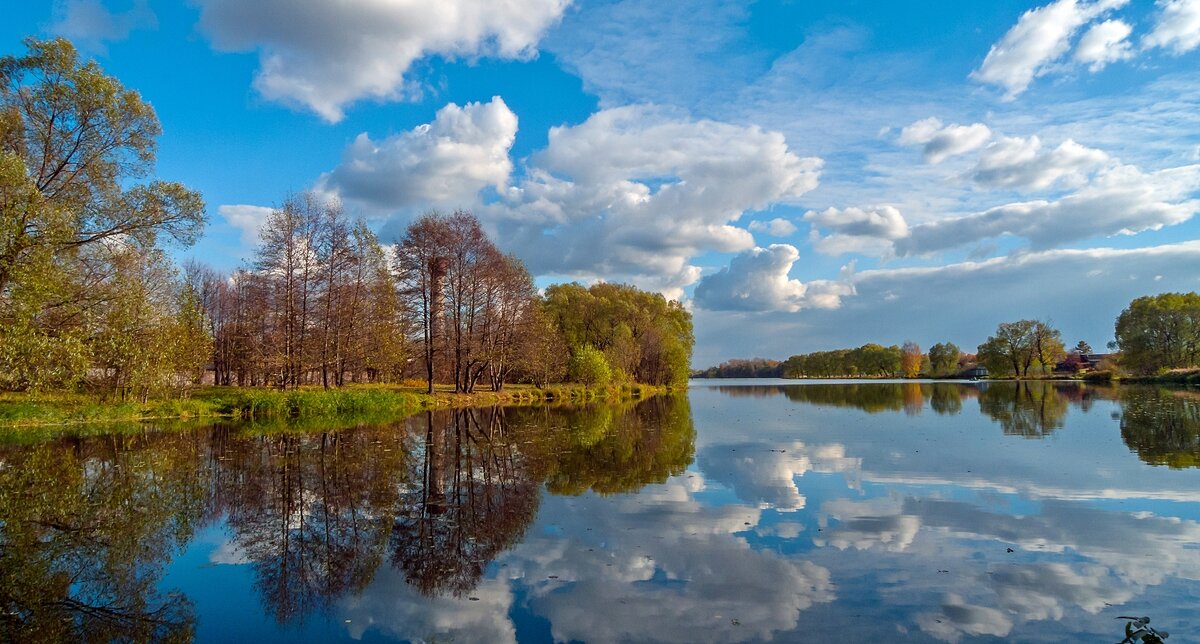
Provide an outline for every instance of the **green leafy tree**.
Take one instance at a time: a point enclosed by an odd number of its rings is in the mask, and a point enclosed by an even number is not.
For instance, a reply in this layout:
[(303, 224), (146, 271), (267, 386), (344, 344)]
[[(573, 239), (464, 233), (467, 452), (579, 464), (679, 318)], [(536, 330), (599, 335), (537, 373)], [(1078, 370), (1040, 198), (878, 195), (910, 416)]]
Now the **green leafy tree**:
[(586, 345), (577, 349), (570, 358), (568, 369), (568, 373), (571, 380), (588, 386), (606, 386), (610, 381), (612, 376), (610, 367), (603, 353), (590, 345)]
[(1060, 332), (1043, 322), (1036, 320), (1019, 320), (998, 325), (996, 333), (979, 346), (977, 351), (979, 362), (987, 366), (990, 372), (1027, 377), (1030, 368), (1036, 363), (1047, 369), (1052, 368), (1055, 361), (1064, 355)]
[(660, 294), (647, 292), (628, 285), (601, 283), (586, 288), (578, 283), (552, 285), (546, 289), (545, 309), (567, 344), (576, 347), (590, 345), (604, 353), (611, 362), (612, 367), (625, 372), (636, 382), (665, 385), (683, 385), (688, 377), (694, 340), (690, 313), (677, 301), (669, 301)]
[(929, 350), (928, 354), (933, 374), (939, 376), (945, 376), (954, 374), (958, 369), (958, 363), (961, 355), (961, 351), (958, 346), (950, 342), (934, 344)]
[(151, 179), (160, 127), (151, 106), (92, 62), (82, 62), (68, 40), (26, 40), (26, 55), (0, 57), (0, 343), (13, 367), (0, 377), (0, 387), (17, 389), (71, 386), (84, 376), (98, 332), (88, 322), (106, 314), (99, 309), (115, 298), (120, 287), (115, 265), (131, 256), (150, 258), (163, 240), (190, 245), (203, 230), (204, 206), (200, 195), (180, 184)]
[(1116, 339), (1120, 348), (1122, 367), (1136, 373), (1151, 374), (1164, 369), (1192, 367), (1200, 364), (1200, 294), (1192, 293), (1168, 293), (1137, 298), (1121, 313), (1116, 322)]

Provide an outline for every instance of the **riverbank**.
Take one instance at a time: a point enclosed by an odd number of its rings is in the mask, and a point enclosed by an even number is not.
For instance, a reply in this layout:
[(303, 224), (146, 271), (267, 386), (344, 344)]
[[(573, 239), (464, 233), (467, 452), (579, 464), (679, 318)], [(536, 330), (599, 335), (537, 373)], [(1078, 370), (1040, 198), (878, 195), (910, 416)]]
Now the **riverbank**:
[(541, 388), (530, 385), (507, 385), (500, 391), (483, 390), (468, 394), (456, 393), (448, 386), (438, 386), (432, 395), (417, 387), (373, 385), (353, 385), (338, 389), (304, 388), (288, 391), (260, 388), (204, 387), (194, 390), (189, 397), (181, 399), (156, 399), (145, 402), (102, 400), (93, 395), (70, 393), (9, 392), (0, 394), (0, 428), (44, 427), (168, 420), (241, 420), (306, 419), (336, 417), (402, 417), (429, 409), (504, 406), (559, 402), (585, 402), (595, 400), (636, 400), (668, 392), (666, 387), (639, 384), (604, 387), (590, 387), (566, 382)]

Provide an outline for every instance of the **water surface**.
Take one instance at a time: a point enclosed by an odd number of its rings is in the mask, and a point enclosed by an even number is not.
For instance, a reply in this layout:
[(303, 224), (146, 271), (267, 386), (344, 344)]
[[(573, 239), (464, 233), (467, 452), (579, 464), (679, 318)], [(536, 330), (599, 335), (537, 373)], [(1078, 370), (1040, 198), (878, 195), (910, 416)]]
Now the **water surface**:
[(1156, 388), (1091, 388), (1073, 384), (695, 381), (687, 395), (614, 406), (442, 411), (395, 422), (322, 431), (219, 425), (176, 431), (140, 431), (0, 447), (0, 623), (5, 639), (169, 639), (277, 641), (1117, 641), (1123, 634), (1118, 615), (1150, 615), (1179, 642), (1194, 641), (1200, 618), (1200, 393)]

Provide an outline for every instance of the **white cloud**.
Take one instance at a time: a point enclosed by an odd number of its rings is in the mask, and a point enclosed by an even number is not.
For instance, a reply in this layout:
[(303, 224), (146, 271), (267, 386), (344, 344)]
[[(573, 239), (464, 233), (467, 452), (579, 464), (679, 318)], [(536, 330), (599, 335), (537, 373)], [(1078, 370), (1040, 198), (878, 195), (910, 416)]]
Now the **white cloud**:
[(1093, 25), (1081, 38), (1074, 52), (1074, 59), (1082, 64), (1088, 65), (1090, 71), (1095, 72), (1099, 71), (1112, 62), (1128, 59), (1133, 56), (1132, 47), (1128, 40), (1133, 28), (1127, 23), (1120, 20), (1112, 19)]
[(1200, 200), (1194, 198), (1200, 181), (1200, 165), (1192, 165), (1145, 173), (1133, 166), (1121, 165), (1101, 172), (1089, 185), (1061, 199), (1012, 203), (962, 217), (944, 219), (913, 227), (910, 236), (896, 243), (900, 255), (925, 254), (1003, 235), (1010, 235), (1028, 239), (1035, 248), (1049, 248), (1059, 244), (1105, 235), (1132, 234), (1185, 222), (1200, 211)]
[(255, 245), (259, 240), (259, 235), (261, 227), (274, 208), (252, 205), (220, 205), (218, 209), (218, 214), (225, 219), (227, 223), (241, 232), (241, 239), (243, 244), (249, 246)]
[[(885, 256), (891, 254), (894, 241), (908, 236), (909, 228), (899, 209), (887, 205), (865, 209), (853, 207), (843, 209), (829, 208), (824, 211), (808, 211), (803, 218), (815, 225), (809, 240), (818, 253), (834, 256), (849, 253), (855, 253)], [(823, 236), (817, 228), (833, 232)]]
[(923, 156), (928, 163), (937, 164), (949, 157), (959, 155), (982, 147), (991, 137), (991, 131), (986, 125), (979, 123), (968, 125), (951, 124), (946, 126), (935, 116), (914, 123), (902, 129), (899, 139), (900, 143), (906, 145), (923, 145)]
[(805, 308), (838, 308), (842, 297), (853, 293), (853, 288), (844, 282), (816, 281), (807, 284), (788, 277), (788, 273), (799, 257), (799, 253), (795, 247), (785, 244), (774, 244), (766, 248), (755, 248), (735, 256), (728, 266), (716, 273), (703, 278), (695, 289), (695, 302), (699, 307), (711, 310), (742, 311), (784, 311), (795, 312)]
[(852, 252), (874, 254), (886, 254), (891, 250), (893, 241), (904, 238), (909, 235), (909, 227), (899, 210), (893, 206), (885, 205), (865, 209), (853, 207), (843, 209), (829, 208), (823, 211), (808, 211), (804, 216), (805, 220), (822, 229), (829, 230), (832, 234), (822, 236), (815, 228), (811, 239), (815, 250), (823, 254), (836, 255)]
[(450, 58), (492, 56), (514, 60), (531, 56), (544, 32), (558, 21), (570, 0), (441, 0), (432, 3), (419, 0), (343, 0), (339, 2), (295, 2), (291, 0), (195, 0), (201, 7), (200, 27), (218, 49), (228, 51), (259, 51), (260, 66), (253, 84), (265, 98), (306, 106), (331, 123), (341, 120), (345, 105), (364, 98), (394, 100), (413, 89), (406, 86), (405, 74), (416, 61), (434, 55)]
[(1026, 90), (1033, 79), (1049, 72), (1057, 61), (1066, 54), (1070, 47), (1070, 40), (1079, 29), (1091, 21), (1128, 3), (1128, 0), (1056, 0), (1050, 4), (1027, 11), (1001, 39), (992, 46), (980, 68), (971, 74), (975, 80), (1000, 87), (1006, 91), (1005, 98), (1011, 100)]
[(449, 104), (439, 110), (433, 122), (376, 142), (363, 132), (345, 151), (340, 165), (317, 181), (318, 189), (338, 194), (342, 198), (358, 202), (375, 211), (392, 211), (418, 206), (439, 206), (451, 208), (475, 203), (481, 190), (490, 186), (502, 191), (513, 169), (509, 153), (517, 132), (518, 119), (499, 96), (487, 103)]
[(1161, 11), (1156, 18), (1155, 26), (1151, 32), (1143, 41), (1143, 46), (1165, 48), (1178, 55), (1188, 52), (1200, 46), (1200, 0), (1158, 0), (1157, 5)]
[(773, 237), (786, 237), (794, 234), (797, 230), (796, 225), (787, 219), (779, 218), (775, 218), (768, 221), (753, 221), (748, 226), (749, 230), (757, 232), (764, 232)]
[(552, 128), (547, 148), (532, 156), (524, 180), (504, 193), (500, 202), (480, 210), (496, 225), (502, 245), (520, 255), (535, 273), (627, 280), (675, 296), (699, 278), (701, 269), (690, 264), (691, 257), (707, 251), (735, 252), (754, 248), (753, 238), (746, 229), (732, 225), (747, 211), (761, 210), (773, 204), (791, 202), (817, 185), (821, 159), (796, 156), (781, 134), (751, 127), (687, 118), (675, 112), (651, 106), (632, 106), (600, 111), (580, 125)]
[(153, 28), (157, 26), (157, 19), (145, 0), (136, 0), (126, 12), (112, 12), (99, 0), (67, 0), (56, 2), (54, 6), (54, 20), (49, 28), (50, 32), (67, 38), (83, 49), (102, 52), (106, 50), (106, 43), (124, 40), (133, 31), (140, 28)]
[(992, 188), (1044, 189), (1060, 181), (1077, 186), (1086, 182), (1089, 173), (1109, 161), (1109, 156), (1101, 150), (1086, 147), (1068, 139), (1052, 150), (1043, 150), (1038, 136), (1025, 137), (1003, 137), (985, 149), (972, 173), (973, 180), (981, 185)]

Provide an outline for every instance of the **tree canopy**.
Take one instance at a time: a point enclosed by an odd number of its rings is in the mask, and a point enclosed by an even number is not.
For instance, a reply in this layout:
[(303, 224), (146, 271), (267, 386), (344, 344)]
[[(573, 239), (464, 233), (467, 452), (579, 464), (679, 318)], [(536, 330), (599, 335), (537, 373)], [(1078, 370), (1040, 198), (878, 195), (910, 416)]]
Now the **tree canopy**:
[[(195, 351), (165, 352), (161, 349), (185, 341), (171, 332), (190, 332), (172, 321), (189, 314), (181, 283), (159, 248), (166, 241), (190, 246), (204, 229), (204, 205), (200, 195), (181, 184), (153, 179), (159, 123), (152, 107), (93, 62), (83, 62), (69, 41), (26, 39), (26, 55), (0, 57), (0, 388), (19, 389), (69, 386), (82, 380), (91, 370), (124, 391), (131, 387), (143, 392), (167, 383), (163, 369), (196, 370)], [(139, 341), (152, 334), (162, 347)], [(114, 363), (114, 351), (124, 354)]]
[(1193, 293), (1167, 293), (1137, 298), (1119, 315), (1115, 325), (1116, 338), (1121, 352), (1121, 367), (1136, 373), (1151, 374), (1163, 369), (1191, 367), (1200, 365), (1200, 295)]

